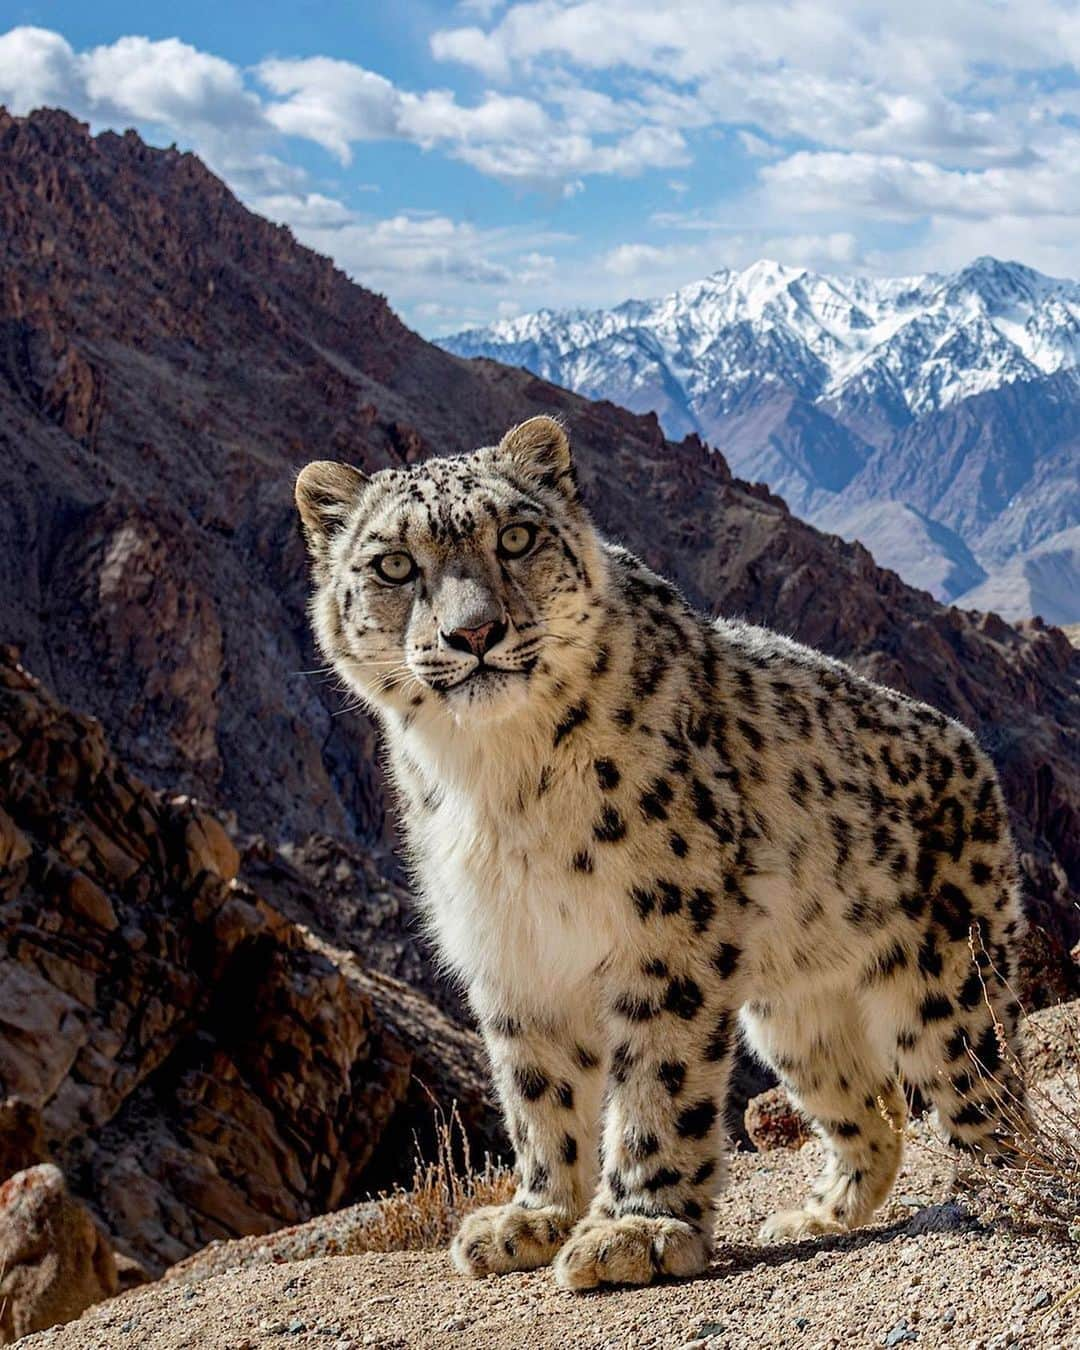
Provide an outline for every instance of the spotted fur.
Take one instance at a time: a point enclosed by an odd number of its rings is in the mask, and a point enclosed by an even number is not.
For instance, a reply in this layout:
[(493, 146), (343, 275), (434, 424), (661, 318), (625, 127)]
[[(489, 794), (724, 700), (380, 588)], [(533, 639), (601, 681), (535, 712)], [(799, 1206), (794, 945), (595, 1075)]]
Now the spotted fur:
[[(863, 1223), (889, 1192), (900, 1159), (904, 1080), (936, 1106), (945, 1134), (957, 1148), (994, 1151), (1007, 1133), (999, 1095), (1022, 1093), (993, 1028), (996, 1020), (1014, 1041), (1018, 1009), (1009, 991), (1019, 919), (1015, 868), (1002, 796), (991, 764), (963, 726), (789, 639), (739, 621), (708, 621), (634, 556), (598, 536), (578, 497), (567, 439), (557, 422), (540, 417), (510, 431), (499, 446), (365, 478), (344, 466), (310, 465), (298, 482), (298, 501), (315, 564), (314, 624), (324, 653), (382, 723), (421, 902), (445, 964), (465, 985), (486, 1039), (521, 1178), (512, 1204), (470, 1215), (452, 1247), (455, 1264), (473, 1275), (555, 1263), (557, 1280), (572, 1289), (700, 1272), (710, 1256), (712, 1202), (723, 1176), (722, 1108), (739, 1027), (812, 1117), (828, 1148), (828, 1168), (804, 1206), (766, 1222), (768, 1240), (841, 1230)], [(416, 561), (408, 585), (386, 585), (372, 566), (393, 549)], [(502, 530), (522, 522), (534, 533), (524, 557), (500, 557)], [(502, 636), (482, 657), (449, 641), (454, 633), (490, 631)]]

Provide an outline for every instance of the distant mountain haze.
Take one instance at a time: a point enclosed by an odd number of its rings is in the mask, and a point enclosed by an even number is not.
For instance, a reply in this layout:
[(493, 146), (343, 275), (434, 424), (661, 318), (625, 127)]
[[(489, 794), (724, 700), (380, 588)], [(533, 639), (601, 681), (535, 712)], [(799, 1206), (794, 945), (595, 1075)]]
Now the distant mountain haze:
[[(1047, 277), (1023, 265), (984, 257), (955, 273), (892, 278), (824, 275), (763, 260), (741, 271), (723, 269), (656, 301), (630, 301), (606, 311), (539, 312), (442, 339), (447, 351), (516, 364), (592, 398), (608, 398), (639, 412), (655, 410), (669, 436), (697, 432), (723, 453), (737, 475), (766, 483), (812, 523), (865, 543), (878, 561), (943, 600), (955, 600), (1002, 573), (990, 590), (1005, 618), (1023, 618), (1040, 592), (1016, 583), (1016, 560), (1080, 521), (1080, 283)], [(1059, 622), (1080, 619), (1079, 572), (1070, 585), (1054, 587)]]

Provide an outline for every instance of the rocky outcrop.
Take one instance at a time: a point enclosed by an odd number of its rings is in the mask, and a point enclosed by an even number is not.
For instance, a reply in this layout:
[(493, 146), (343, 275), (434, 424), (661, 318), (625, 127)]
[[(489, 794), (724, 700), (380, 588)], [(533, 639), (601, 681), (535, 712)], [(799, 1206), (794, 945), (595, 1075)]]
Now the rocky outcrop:
[(431, 1129), (432, 1102), (456, 1102), (479, 1146), (498, 1143), (484, 1094), (478, 1042), (413, 991), (315, 936), (236, 879), (241, 854), (217, 819), (188, 796), (160, 797), (128, 773), (110, 752), (100, 725), (59, 705), (8, 653), (0, 657), (0, 1085), (8, 1097), (0, 1109), (11, 1166), (25, 1167), (49, 1153), (124, 1250), (157, 1270), (215, 1239), (269, 1231), (347, 1202), (409, 1173), (414, 1135)]
[(120, 1286), (111, 1246), (85, 1207), (69, 1195), (62, 1172), (53, 1165), (43, 1164), (15, 1174), (0, 1186), (0, 1344), (9, 1344), (23, 1336), (75, 1319), (87, 1308), (115, 1294)]

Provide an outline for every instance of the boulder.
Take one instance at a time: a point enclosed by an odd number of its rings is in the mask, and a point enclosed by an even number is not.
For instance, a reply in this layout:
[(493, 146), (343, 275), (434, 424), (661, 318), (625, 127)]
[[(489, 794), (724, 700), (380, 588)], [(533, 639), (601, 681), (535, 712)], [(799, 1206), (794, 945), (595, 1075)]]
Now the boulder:
[(0, 1343), (9, 1344), (26, 1335), (76, 1318), (87, 1308), (118, 1292), (118, 1275), (110, 1245), (85, 1206), (70, 1196), (62, 1172), (52, 1164), (42, 1164), (14, 1174), (0, 1188)]
[(777, 1087), (756, 1096), (748, 1103), (744, 1118), (746, 1132), (755, 1149), (762, 1152), (784, 1149), (797, 1150), (813, 1136), (809, 1121), (793, 1103), (784, 1089)]

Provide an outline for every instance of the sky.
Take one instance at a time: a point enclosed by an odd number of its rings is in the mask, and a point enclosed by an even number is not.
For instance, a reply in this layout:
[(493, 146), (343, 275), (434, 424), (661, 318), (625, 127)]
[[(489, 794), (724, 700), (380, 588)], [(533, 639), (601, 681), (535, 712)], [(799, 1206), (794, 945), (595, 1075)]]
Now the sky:
[(0, 32), (0, 102), (18, 115), (40, 106), (63, 106), (96, 129), (135, 127), (149, 142), (194, 150), (255, 210), (284, 224), (363, 284), (384, 293), (407, 321), (430, 337), (535, 309), (600, 306), (663, 293), (722, 267), (742, 267), (762, 256), (823, 271), (896, 275), (954, 268), (983, 253), (1021, 261), (1058, 275), (1080, 275), (1080, 5), (1072, 0), (608, 0), (294, 0), (288, 5), (242, 0), (186, 0), (182, 7), (112, 0), (9, 0)]

